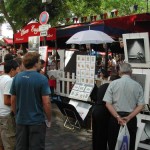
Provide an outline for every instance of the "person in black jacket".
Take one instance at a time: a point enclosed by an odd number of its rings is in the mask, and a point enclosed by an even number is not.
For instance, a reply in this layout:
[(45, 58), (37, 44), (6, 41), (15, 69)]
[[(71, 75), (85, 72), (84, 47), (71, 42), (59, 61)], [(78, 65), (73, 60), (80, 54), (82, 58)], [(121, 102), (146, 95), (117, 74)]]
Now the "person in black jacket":
[[(98, 88), (97, 95), (97, 100), (94, 106), (93, 105), (92, 118), (92, 130), (93, 130), (92, 134), (92, 138), (93, 150), (107, 150), (107, 144), (108, 126), (109, 122), (110, 114), (106, 107), (105, 106), (105, 102), (103, 102), (103, 98), (108, 87), (109, 83), (106, 83), (102, 85)], [(111, 81), (119, 78), (119, 76), (117, 75), (112, 75), (110, 78)]]

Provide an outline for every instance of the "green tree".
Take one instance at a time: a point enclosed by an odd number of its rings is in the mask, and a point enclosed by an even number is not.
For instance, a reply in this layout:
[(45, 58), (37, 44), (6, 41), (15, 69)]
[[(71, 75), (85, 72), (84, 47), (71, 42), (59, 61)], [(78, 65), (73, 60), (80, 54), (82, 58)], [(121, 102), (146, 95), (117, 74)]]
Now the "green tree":
[[(29, 21), (34, 20), (38, 21), (40, 13), (45, 10), (45, 4), (42, 4), (42, 0), (18, 0), (20, 1), (12, 0), (0, 0), (0, 13), (2, 14), (1, 17), (1, 21), (5, 21), (5, 20), (10, 24), (12, 28), (14, 33), (21, 28), (26, 25)], [(49, 14), (50, 18), (50, 22), (53, 24), (57, 22), (56, 21), (63, 11), (65, 12), (64, 5), (62, 0), (52, 0), (54, 1), (50, 4), (47, 4), (46, 6), (46, 10)]]
[[(118, 0), (53, 0), (51, 4), (47, 4), (46, 6), (46, 10), (48, 11), (50, 17), (49, 21), (52, 26), (57, 26), (59, 22), (60, 23), (66, 23), (65, 18), (82, 17), (87, 16), (98, 15), (102, 13), (109, 12), (110, 12), (114, 9), (117, 9), (119, 13), (117, 14), (120, 16), (132, 14), (131, 13), (130, 7), (134, 5), (138, 5), (138, 9), (137, 12), (132, 12), (135, 13), (140, 13), (147, 12), (147, 4), (148, 0)], [(5, 21), (6, 21), (10, 24), (12, 28), (14, 33), (16, 32), (28, 23), (29, 21), (34, 20), (38, 21), (40, 13), (45, 10), (45, 4), (42, 4), (42, 0), (0, 0), (0, 22)]]

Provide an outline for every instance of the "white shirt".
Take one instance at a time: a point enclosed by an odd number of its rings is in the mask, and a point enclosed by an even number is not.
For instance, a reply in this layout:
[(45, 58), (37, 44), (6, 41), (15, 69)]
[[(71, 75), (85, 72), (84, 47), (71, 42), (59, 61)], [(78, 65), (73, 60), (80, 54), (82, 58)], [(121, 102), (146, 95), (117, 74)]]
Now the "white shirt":
[(13, 79), (8, 75), (1, 75), (0, 78), (0, 116), (4, 116), (8, 115), (11, 111), (10, 106), (5, 105), (4, 102), (4, 95), (11, 95), (10, 92), (10, 90), (12, 82)]

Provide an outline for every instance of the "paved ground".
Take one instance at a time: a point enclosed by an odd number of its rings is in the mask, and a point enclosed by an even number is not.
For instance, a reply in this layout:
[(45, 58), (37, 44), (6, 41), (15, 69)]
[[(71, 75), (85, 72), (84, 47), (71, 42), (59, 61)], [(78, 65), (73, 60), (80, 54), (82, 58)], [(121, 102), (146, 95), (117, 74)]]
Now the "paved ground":
[(73, 131), (64, 127), (63, 125), (63, 121), (64, 119), (62, 115), (57, 111), (59, 111), (56, 106), (53, 106), (56, 104), (53, 104), (52, 117), (53, 115), (52, 122), (52, 127), (49, 129), (47, 129), (46, 142), (46, 150), (92, 150), (91, 132), (89, 132), (89, 130), (84, 129), (78, 130), (80, 129), (77, 129)]
[[(46, 150), (92, 150), (92, 134), (90, 130), (84, 129), (78, 130), (80, 129), (72, 130), (68, 129), (63, 126), (64, 122), (64, 118), (60, 112), (55, 104), (52, 104), (52, 124), (51, 128), (47, 129), (46, 140)], [(143, 150), (145, 149), (139, 148), (137, 149), (139, 150)], [(89, 128), (88, 126), (87, 128)]]

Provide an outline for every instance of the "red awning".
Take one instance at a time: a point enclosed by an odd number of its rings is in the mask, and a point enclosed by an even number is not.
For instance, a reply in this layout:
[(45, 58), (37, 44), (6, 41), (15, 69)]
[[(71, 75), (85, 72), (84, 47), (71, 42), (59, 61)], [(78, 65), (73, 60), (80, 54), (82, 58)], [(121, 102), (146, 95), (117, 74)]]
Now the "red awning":
[[(111, 27), (119, 29), (123, 29), (128, 31), (137, 32), (149, 32), (150, 35), (150, 30), (149, 25), (150, 24), (146, 23), (150, 21), (150, 15), (146, 13), (143, 14), (137, 14), (126, 16), (119, 17), (115, 18), (109, 19), (104, 20), (104, 24)], [(143, 23), (146, 22), (145, 24)]]
[(13, 45), (13, 39), (9, 38), (3, 38), (3, 40), (6, 44)]
[[(21, 31), (15, 34), (14, 35), (14, 43), (27, 43), (28, 41), (28, 37), (35, 36), (40, 36), (39, 27), (41, 24), (39, 23), (33, 23), (29, 24), (22, 29), (21, 30)], [(47, 38), (47, 40), (56, 40), (56, 28), (49, 28)], [(43, 41), (44, 39), (44, 37), (40, 37), (40, 41)]]

